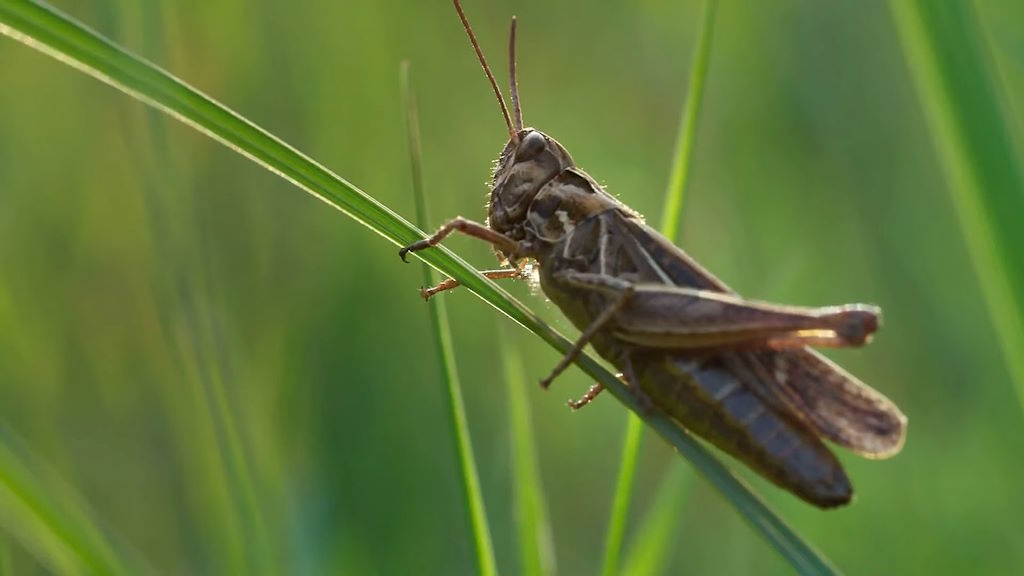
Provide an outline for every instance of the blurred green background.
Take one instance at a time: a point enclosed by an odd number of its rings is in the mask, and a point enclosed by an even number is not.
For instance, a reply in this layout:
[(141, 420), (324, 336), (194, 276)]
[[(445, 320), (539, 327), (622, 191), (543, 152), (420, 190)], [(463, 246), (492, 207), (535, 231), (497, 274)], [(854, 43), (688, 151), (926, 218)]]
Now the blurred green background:
[[(59, 500), (77, 493), (102, 531), (162, 573), (229, 573), (255, 564), (277, 573), (470, 573), (475, 565), (427, 310), (417, 294), (422, 274), (378, 236), (222, 146), (123, 95), (9, 39), (0, 38), (0, 414), (6, 448), (37, 464)], [(853, 505), (837, 511), (818, 511), (738, 468), (793, 526), (847, 573), (1009, 573), (1024, 569), (1024, 458), (1024, 424), (889, 10), (885, 2), (828, 3), (784, 1), (764, 5), (726, 1), (719, 8), (680, 244), (743, 295), (810, 306), (859, 301), (881, 304), (886, 325), (869, 348), (829, 355), (896, 401), (910, 418), (907, 445), (898, 457), (879, 463), (840, 453), (859, 494)], [(505, 140), (501, 116), (449, 3), (384, 1), (323, 3), (61, 0), (54, 5), (182, 78), (302, 150), (409, 219), (414, 214), (398, 76), (399, 61), (410, 58), (421, 118), (426, 189), (436, 223), (455, 214), (482, 219), (489, 168)], [(518, 14), (520, 83), (526, 122), (556, 137), (607, 190), (658, 222), (702, 3), (659, 0), (612, 3), (467, 0), (466, 10), (501, 80), (509, 15)], [(559, 574), (592, 574), (599, 568), (627, 412), (608, 395), (577, 414), (563, 404), (591, 383), (572, 368), (548, 391), (528, 389)], [(518, 572), (507, 399), (499, 329), (521, 349), (529, 382), (545, 376), (559, 356), (464, 290), (447, 295), (458, 363), (499, 569)], [(790, 569), (702, 479), (682, 504), (671, 569), (693, 573), (788, 573)], [(1020, 136), (1024, 71), (1024, 7), (1012, 0), (976, 2), (1011, 133)], [(627, 541), (675, 457), (656, 435), (645, 437)], [(8, 515), (0, 565), (15, 573), (43, 572), (28, 541)], [(521, 282), (507, 288), (567, 333), (573, 332), (552, 305)], [(456, 238), (448, 245), (481, 267), (494, 267), (488, 246)]]

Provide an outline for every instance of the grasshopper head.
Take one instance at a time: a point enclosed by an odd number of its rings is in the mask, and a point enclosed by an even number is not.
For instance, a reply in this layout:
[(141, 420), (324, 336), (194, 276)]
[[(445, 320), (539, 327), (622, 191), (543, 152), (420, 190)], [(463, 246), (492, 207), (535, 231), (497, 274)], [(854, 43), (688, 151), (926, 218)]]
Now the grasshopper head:
[(509, 140), (497, 161), (488, 207), (488, 224), (492, 229), (521, 240), (522, 228), (530, 205), (542, 186), (562, 171), (574, 165), (571, 156), (559, 143), (542, 132), (529, 128), (520, 130)]
[(516, 18), (512, 18), (509, 39), (509, 74), (512, 110), (510, 115), (501, 92), (458, 0), (453, 0), (454, 5), (475, 52), (495, 94), (509, 133), (509, 139), (496, 163), (488, 207), (488, 225), (496, 231), (517, 240), (523, 239), (524, 233), (523, 227), (530, 204), (542, 186), (564, 169), (573, 166), (573, 161), (567, 151), (557, 142), (541, 132), (530, 128), (524, 128), (519, 99), (515, 57), (516, 33)]

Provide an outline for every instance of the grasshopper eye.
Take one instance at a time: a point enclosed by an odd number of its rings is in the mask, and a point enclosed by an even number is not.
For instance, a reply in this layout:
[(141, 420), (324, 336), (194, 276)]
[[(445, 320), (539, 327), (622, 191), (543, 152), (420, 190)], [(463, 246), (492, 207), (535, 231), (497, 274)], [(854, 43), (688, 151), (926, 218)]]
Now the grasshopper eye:
[(531, 160), (542, 152), (546, 148), (547, 144), (545, 137), (539, 132), (533, 131), (526, 135), (516, 150), (515, 160), (519, 162)]

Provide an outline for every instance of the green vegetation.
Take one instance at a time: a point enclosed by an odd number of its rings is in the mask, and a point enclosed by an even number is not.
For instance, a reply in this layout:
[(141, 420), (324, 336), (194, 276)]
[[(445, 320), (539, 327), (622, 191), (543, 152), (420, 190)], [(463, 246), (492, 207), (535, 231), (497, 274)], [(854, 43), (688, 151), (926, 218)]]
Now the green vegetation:
[[(662, 213), (661, 233), (667, 238), (674, 239), (679, 236), (683, 202), (691, 167), (699, 117), (710, 58), (717, 0), (708, 0), (705, 4), (702, 22), (689, 76), (687, 92), (680, 118), (674, 158)], [(622, 544), (642, 437), (643, 423), (637, 416), (629, 415), (622, 447), (622, 457), (605, 545), (605, 553), (602, 574), (606, 576), (614, 576), (617, 572), (619, 564), (618, 560)], [(664, 522), (639, 532), (639, 538), (656, 540), (671, 531), (672, 523)], [(648, 565), (655, 565), (661, 562), (653, 556), (658, 552), (668, 552), (666, 547), (650, 547)], [(654, 518), (660, 515), (652, 511), (648, 517)], [(660, 498), (654, 505), (663, 504)]]
[[(458, 456), (470, 528), (472, 533), (479, 574), (489, 576), (497, 573), (489, 529), (471, 442), (464, 402), (456, 366), (449, 321), (444, 298), (435, 298), (429, 304), (431, 322), (436, 333), (437, 352), (442, 378), (447, 385), (449, 408), (448, 420), (451, 424), (451, 433)], [(414, 93), (411, 86), (408, 62), (403, 62), (401, 68), (401, 84), (406, 117), (413, 191), (416, 208), (417, 221), (420, 226), (426, 226), (429, 221), (429, 214), (422, 175), (422, 155), (420, 129)], [(439, 280), (429, 265), (423, 264), (424, 286), (434, 286)]]

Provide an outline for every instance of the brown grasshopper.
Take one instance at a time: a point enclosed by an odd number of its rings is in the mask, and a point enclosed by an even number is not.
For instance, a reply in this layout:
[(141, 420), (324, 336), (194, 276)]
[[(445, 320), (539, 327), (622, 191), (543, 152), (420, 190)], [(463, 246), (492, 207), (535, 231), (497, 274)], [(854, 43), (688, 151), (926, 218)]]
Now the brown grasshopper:
[[(643, 405), (658, 409), (783, 488), (823, 509), (845, 504), (852, 498), (852, 487), (839, 461), (820, 439), (827, 439), (868, 458), (892, 457), (903, 446), (907, 419), (891, 401), (808, 347), (860, 347), (879, 328), (880, 309), (862, 304), (809, 308), (777, 305), (742, 298), (672, 243), (644, 223), (642, 217), (610, 195), (574, 163), (566, 149), (546, 134), (523, 126), (515, 68), (515, 17), (511, 25), (509, 49), (511, 116), (458, 0), (453, 3), (499, 102), (510, 135), (493, 174), (487, 226), (458, 217), (445, 224), (434, 235), (401, 249), (400, 256), (434, 246), (455, 230), (491, 243), (501, 261), (516, 264), (536, 260), (542, 290), (583, 333), (541, 385), (545, 387), (577, 357), (588, 343), (619, 371)], [(522, 274), (522, 266), (484, 272), (490, 278), (515, 278)], [(599, 383), (571, 406), (576, 409), (588, 403), (603, 389)], [(451, 279), (423, 292), (424, 298), (459, 285)]]

